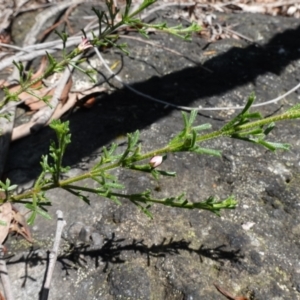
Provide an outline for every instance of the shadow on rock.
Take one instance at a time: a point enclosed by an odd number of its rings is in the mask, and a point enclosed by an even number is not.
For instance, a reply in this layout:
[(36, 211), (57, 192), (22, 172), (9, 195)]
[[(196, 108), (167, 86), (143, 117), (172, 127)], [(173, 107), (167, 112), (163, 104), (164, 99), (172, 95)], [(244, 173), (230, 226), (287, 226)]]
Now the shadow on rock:
[(197, 249), (190, 248), (190, 242), (183, 240), (175, 241), (172, 239), (167, 243), (165, 238), (159, 245), (148, 246), (142, 241), (133, 240), (130, 244), (124, 244), (125, 239), (116, 239), (114, 236), (106, 241), (105, 245), (98, 249), (92, 249), (88, 246), (83, 245), (77, 247), (73, 245), (67, 255), (60, 256), (58, 260), (63, 266), (63, 268), (67, 273), (69, 269), (74, 268), (74, 265), (83, 266), (88, 262), (81, 257), (89, 257), (95, 261), (95, 268), (99, 267), (100, 260), (105, 263), (105, 267), (103, 268), (103, 272), (107, 271), (110, 264), (121, 264), (127, 262), (122, 256), (122, 252), (129, 251), (133, 253), (138, 253), (145, 256), (147, 260), (147, 265), (150, 266), (152, 257), (165, 257), (168, 255), (181, 255), (180, 251), (185, 251), (197, 254), (202, 262), (203, 257), (213, 260), (222, 264), (225, 261), (230, 261), (233, 263), (239, 262), (244, 256), (240, 254), (240, 250), (230, 250), (226, 249), (226, 245), (221, 245), (214, 248), (209, 248), (202, 245)]

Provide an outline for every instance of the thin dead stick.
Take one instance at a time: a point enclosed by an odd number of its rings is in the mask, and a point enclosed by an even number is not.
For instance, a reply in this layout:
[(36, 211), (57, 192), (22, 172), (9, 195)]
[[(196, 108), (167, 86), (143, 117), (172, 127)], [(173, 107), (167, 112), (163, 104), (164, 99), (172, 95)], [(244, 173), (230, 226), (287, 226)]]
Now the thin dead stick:
[(40, 300), (47, 300), (49, 295), (50, 288), (52, 277), (54, 270), (58, 254), (61, 237), (63, 229), (66, 224), (66, 222), (63, 217), (63, 212), (59, 210), (58, 209), (56, 213), (57, 215), (57, 225), (54, 243), (53, 248), (49, 255), (49, 262), (48, 269), (44, 285), (42, 288)]
[(233, 34), (249, 42), (253, 43), (256, 42), (252, 39), (240, 33), (229, 28), (225, 28), (227, 27), (223, 28), (223, 30), (230, 34)]
[(18, 14), (26, 12), (40, 9), (44, 8), (48, 8), (48, 7), (56, 5), (56, 3), (49, 3), (47, 4), (42, 4), (27, 8), (18, 9), (14, 14), (14, 16), (17, 16)]
[(4, 259), (4, 252), (3, 245), (1, 245), (0, 248), (0, 269), (1, 279), (3, 287), (6, 300), (14, 300), (14, 297), (12, 292), (11, 283), (9, 278), (5, 260)]
[(237, 296), (235, 297), (224, 289), (219, 286), (218, 285), (214, 283), (215, 288), (223, 295), (229, 300), (248, 300), (248, 298), (241, 296)]
[[(22, 61), (28, 61), (38, 57), (46, 55), (45, 54), (45, 50), (49, 53), (54, 53), (58, 50), (59, 50), (63, 49), (63, 45), (61, 40), (55, 40), (55, 41), (39, 44), (34, 45), (26, 47), (23, 48), (22, 52), (20, 52), (11, 57), (9, 57), (0, 62), (0, 71), (9, 66), (12, 65), (13, 61), (19, 62)], [(77, 45), (81, 42), (82, 38), (81, 36), (73, 36), (75, 37), (70, 37), (66, 43), (66, 48), (71, 47), (75, 45)], [(92, 33), (88, 33), (87, 36), (88, 40), (93, 38)], [(96, 35), (100, 32), (97, 30), (94, 31), (95, 35)], [(24, 54), (25, 51), (31, 53), (28, 53)]]
[(2, 43), (0, 43), (0, 47), (2, 47), (12, 49), (19, 51), (29, 52), (29, 50), (25, 50), (24, 48), (8, 44)]
[(69, 32), (73, 34), (74, 32), (71, 26), (69, 21), (69, 17), (71, 13), (80, 3), (76, 3), (76, 4), (70, 6), (66, 11), (62, 19), (57, 22), (44, 31), (39, 38), (39, 40), (41, 40), (48, 34), (60, 25), (64, 23), (66, 23), (69, 30)]
[(299, 0), (283, 0), (279, 1), (271, 3), (257, 3), (253, 5), (247, 5), (250, 6), (262, 6), (270, 8), (279, 7), (288, 5), (299, 4), (300, 2)]
[[(102, 63), (111, 75), (112, 75), (125, 87), (136, 94), (153, 101), (185, 111), (190, 111), (194, 110), (199, 111), (218, 111), (229, 110), (244, 109), (244, 106), (222, 107), (215, 107), (203, 108), (199, 106), (197, 107), (192, 107), (182, 106), (176, 105), (166, 101), (158, 99), (149, 95), (143, 93), (133, 88), (129, 85), (125, 83), (122, 79), (111, 70), (105, 61), (97, 48), (94, 48), (95, 51), (98, 57), (101, 61)], [(252, 107), (258, 107), (268, 105), (276, 102), (284, 98), (300, 88), (300, 83), (297, 84), (297, 85), (290, 90), (284, 94), (278, 97), (271, 100), (265, 102), (252, 105)]]

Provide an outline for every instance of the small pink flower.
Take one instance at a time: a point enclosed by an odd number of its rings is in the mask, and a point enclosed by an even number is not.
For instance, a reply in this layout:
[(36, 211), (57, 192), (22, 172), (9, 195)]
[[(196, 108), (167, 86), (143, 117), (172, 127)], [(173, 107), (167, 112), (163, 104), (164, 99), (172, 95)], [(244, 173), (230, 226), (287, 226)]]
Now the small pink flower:
[(78, 46), (79, 51), (81, 51), (81, 52), (89, 48), (92, 48), (93, 46), (87, 38), (83, 38), (82, 36), (82, 41)]
[(163, 161), (163, 156), (156, 156), (152, 157), (149, 163), (152, 168), (155, 168), (160, 165)]

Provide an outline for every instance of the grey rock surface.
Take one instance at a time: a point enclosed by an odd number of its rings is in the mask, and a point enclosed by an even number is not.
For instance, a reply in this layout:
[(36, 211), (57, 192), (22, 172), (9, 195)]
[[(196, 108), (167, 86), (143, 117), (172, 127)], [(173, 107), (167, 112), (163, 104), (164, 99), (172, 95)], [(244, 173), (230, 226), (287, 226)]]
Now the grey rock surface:
[[(67, 225), (50, 292), (50, 299), (84, 299), (88, 300), (143, 299), (147, 300), (174, 299), (222, 299), (212, 283), (216, 283), (235, 295), (243, 295), (253, 299), (300, 299), (300, 223), (299, 152), (300, 148), (299, 121), (278, 123), (276, 128), (270, 135), (270, 140), (290, 142), (292, 151), (272, 153), (260, 147), (235, 140), (221, 139), (208, 142), (203, 146), (224, 150), (221, 158), (180, 153), (169, 156), (161, 168), (178, 172), (176, 178), (163, 178), (157, 181), (147, 175), (122, 170), (114, 173), (126, 186), (126, 192), (137, 193), (149, 188), (160, 197), (175, 195), (185, 192), (190, 200), (197, 201), (214, 195), (220, 198), (235, 195), (239, 203), (237, 209), (223, 212), (221, 218), (204, 211), (189, 211), (157, 206), (152, 207), (154, 219), (150, 219), (125, 200), (121, 206), (102, 198), (90, 196), (90, 205), (59, 189), (47, 193), (53, 204), (48, 209), (54, 220), (38, 219), (32, 229), (35, 244), (31, 247), (19, 238), (10, 238), (8, 268), (16, 299), (38, 299), (46, 269), (47, 251), (51, 249), (55, 230), (55, 210), (63, 210)], [(300, 78), (300, 20), (249, 14), (218, 15), (220, 21), (236, 25), (235, 30), (256, 40), (255, 45), (243, 40), (225, 39), (210, 44), (196, 35), (190, 43), (157, 33), (150, 39), (185, 55), (178, 56), (161, 48), (124, 38), (129, 45), (130, 55), (126, 56), (116, 50), (109, 50), (103, 55), (110, 65), (121, 59), (120, 76), (138, 90), (178, 105), (190, 106), (217, 107), (243, 105), (251, 92), (255, 92), (258, 103), (277, 97), (296, 85)], [(72, 143), (63, 162), (72, 167), (69, 176), (82, 173), (96, 162), (103, 146), (115, 141), (124, 148), (125, 133), (140, 130), (144, 150), (150, 150), (163, 145), (183, 127), (180, 111), (149, 101), (122, 88), (117, 91), (100, 97), (96, 106), (88, 110), (79, 110), (70, 116)], [(15, 183), (26, 189), (38, 174), (40, 156), (47, 153), (50, 139), (54, 139), (53, 131), (47, 128), (41, 132), (14, 143), (11, 147), (5, 173)], [(235, 111), (211, 111), (199, 114), (197, 124), (211, 123), (215, 130), (234, 115)], [(265, 116), (290, 107), (299, 102), (300, 93), (296, 92), (279, 102), (259, 109)], [(92, 55), (88, 62), (99, 67), (99, 82), (104, 81), (101, 66)], [(156, 21), (167, 20), (171, 25), (177, 22), (156, 14)], [(88, 79), (77, 75), (74, 82), (84, 82)]]

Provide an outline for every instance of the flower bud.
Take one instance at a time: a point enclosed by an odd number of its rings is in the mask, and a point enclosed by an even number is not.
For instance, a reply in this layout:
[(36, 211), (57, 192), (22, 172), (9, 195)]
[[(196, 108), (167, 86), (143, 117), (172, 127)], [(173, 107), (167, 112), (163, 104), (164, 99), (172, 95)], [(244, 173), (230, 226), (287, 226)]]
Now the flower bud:
[(149, 163), (152, 168), (155, 168), (161, 164), (163, 160), (163, 156), (158, 156), (160, 155), (152, 157)]
[(82, 36), (82, 40), (81, 42), (78, 46), (79, 51), (83, 52), (85, 50), (89, 48), (92, 48), (93, 46), (87, 38), (83, 38)]

